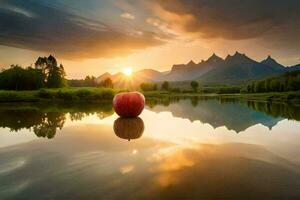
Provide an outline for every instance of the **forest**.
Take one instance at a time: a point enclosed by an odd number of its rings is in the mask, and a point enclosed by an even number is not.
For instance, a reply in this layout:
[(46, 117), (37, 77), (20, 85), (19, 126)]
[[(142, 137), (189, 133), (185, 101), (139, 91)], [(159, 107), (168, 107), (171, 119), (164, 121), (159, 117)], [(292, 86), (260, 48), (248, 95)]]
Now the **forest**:
[(242, 92), (247, 93), (256, 93), (277, 92), (281, 92), (296, 91), (300, 90), (300, 71), (296, 71), (292, 72), (287, 72), (283, 74), (278, 76), (256, 81), (254, 81), (247, 85), (242, 91)]

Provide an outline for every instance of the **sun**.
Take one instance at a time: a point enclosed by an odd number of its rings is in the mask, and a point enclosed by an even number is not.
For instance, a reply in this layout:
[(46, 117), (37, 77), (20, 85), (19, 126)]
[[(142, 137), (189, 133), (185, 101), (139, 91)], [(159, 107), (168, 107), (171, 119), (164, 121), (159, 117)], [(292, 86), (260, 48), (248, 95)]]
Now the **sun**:
[(126, 76), (131, 76), (132, 74), (132, 68), (124, 68), (123, 70), (123, 74)]

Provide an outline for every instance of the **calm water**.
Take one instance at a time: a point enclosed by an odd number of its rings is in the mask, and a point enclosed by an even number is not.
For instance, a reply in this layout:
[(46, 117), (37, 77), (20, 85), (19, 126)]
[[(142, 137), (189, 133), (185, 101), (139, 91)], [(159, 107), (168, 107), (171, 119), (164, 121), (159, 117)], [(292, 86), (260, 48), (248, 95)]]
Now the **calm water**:
[(300, 199), (300, 121), (300, 108), (291, 105), (213, 100), (186, 99), (160, 102), (150, 101), (139, 119), (119, 119), (113, 111), (110, 104), (88, 105), (35, 105), (0, 105), (0, 199), (150, 199), (258, 199)]

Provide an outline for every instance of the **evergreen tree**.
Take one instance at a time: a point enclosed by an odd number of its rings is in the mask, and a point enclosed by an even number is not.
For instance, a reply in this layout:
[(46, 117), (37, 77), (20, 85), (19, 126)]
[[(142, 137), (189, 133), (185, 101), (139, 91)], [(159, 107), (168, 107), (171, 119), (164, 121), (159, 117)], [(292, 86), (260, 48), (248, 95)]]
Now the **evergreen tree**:
[(161, 89), (163, 90), (167, 90), (165, 91), (169, 90), (169, 82), (168, 81), (164, 81), (162, 84)]
[(195, 92), (197, 92), (199, 85), (200, 84), (196, 81), (191, 81), (191, 86)]

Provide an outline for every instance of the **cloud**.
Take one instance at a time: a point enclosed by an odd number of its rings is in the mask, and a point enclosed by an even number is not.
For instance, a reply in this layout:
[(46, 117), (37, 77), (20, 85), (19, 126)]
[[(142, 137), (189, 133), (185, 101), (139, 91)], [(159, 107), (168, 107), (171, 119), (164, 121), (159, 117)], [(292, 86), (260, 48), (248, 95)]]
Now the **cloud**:
[(135, 50), (163, 44), (164, 43), (155, 33), (143, 30), (143, 34), (136, 34), (135, 31), (125, 30), (120, 31), (104, 23), (77, 15), (61, 5), (52, 6), (41, 1), (29, 0), (25, 2), (22, 0), (2, 0), (0, 7), (0, 45), (10, 46), (15, 47), (51, 53), (69, 59), (97, 58), (100, 57), (111, 57), (125, 55)]
[(289, 48), (300, 52), (300, 1), (296, 0), (242, 0), (157, 0), (156, 2), (159, 6), (161, 10), (160, 17), (172, 24), (172, 27), (181, 31), (184, 33), (194, 35), (197, 37), (210, 39), (219, 38), (230, 40), (236, 40), (259, 39), (265, 46), (280, 48)]
[(126, 19), (131, 20), (135, 19), (135, 16), (129, 13), (123, 13), (119, 16), (122, 18)]

